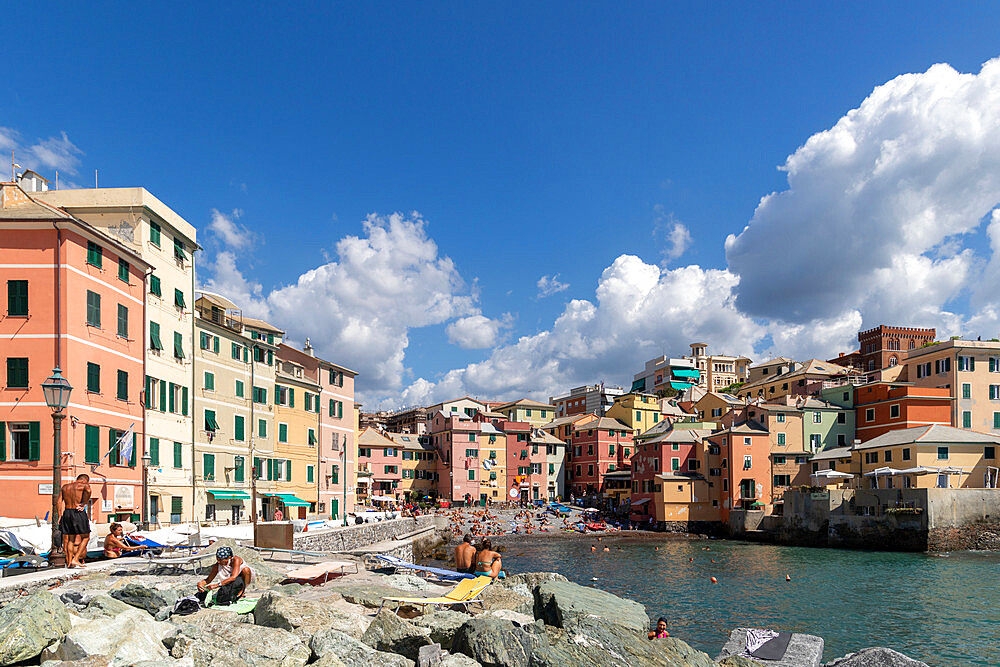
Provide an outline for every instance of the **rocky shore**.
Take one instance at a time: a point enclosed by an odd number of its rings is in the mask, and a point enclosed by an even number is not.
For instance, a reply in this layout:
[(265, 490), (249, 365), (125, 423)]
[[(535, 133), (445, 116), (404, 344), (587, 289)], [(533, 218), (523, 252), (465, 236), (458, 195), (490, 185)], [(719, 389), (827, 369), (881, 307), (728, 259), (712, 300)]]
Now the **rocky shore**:
[[(439, 665), (443, 667), (559, 667), (575, 665), (692, 666), (821, 665), (822, 639), (795, 634), (785, 661), (762, 663), (732, 655), (728, 643), (716, 660), (676, 638), (647, 640), (650, 621), (642, 604), (570, 582), (555, 573), (522, 573), (491, 585), (469, 610), (401, 606), (400, 610), (379, 609), (384, 596), (422, 597), (442, 594), (449, 589), (410, 575), (362, 571), (315, 587), (281, 583), (291, 565), (262, 559), (257, 552), (237, 546), (234, 550), (254, 566), (258, 578), (247, 597), (260, 598), (253, 613), (244, 614), (208, 608), (189, 615), (171, 615), (176, 600), (194, 592), (197, 575), (156, 576), (124, 571), (88, 573), (75, 580), (15, 599), (0, 609), (0, 665), (41, 664), (47, 667), (125, 665), (152, 667), (179, 665), (223, 667), (242, 665), (289, 667), (312, 664), (324, 667), (406, 667)], [(827, 664), (833, 667), (918, 667), (925, 664), (886, 649), (868, 649)]]

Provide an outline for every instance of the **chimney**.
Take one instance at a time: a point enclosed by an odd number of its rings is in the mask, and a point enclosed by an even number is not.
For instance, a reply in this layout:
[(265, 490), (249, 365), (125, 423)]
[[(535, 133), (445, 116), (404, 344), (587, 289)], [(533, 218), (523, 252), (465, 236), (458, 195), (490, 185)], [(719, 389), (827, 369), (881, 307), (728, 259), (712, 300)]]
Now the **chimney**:
[(310, 339), (307, 337), (302, 351), (310, 356), (314, 356), (314, 350), (310, 342)]

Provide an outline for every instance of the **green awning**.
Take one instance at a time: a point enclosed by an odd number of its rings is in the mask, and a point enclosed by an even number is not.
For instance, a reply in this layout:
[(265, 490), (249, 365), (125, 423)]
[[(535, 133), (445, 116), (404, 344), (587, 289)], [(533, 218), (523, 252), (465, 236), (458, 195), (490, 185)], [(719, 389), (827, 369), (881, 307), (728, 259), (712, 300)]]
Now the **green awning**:
[(250, 499), (250, 495), (242, 491), (222, 490), (214, 490), (210, 489), (206, 492), (210, 494), (217, 500), (245, 500)]
[(219, 426), (215, 419), (214, 414), (206, 414), (205, 419), (206, 431), (215, 431), (219, 430)]
[(637, 391), (645, 391), (645, 378), (633, 381), (630, 391), (634, 392)]
[(282, 501), (285, 506), (302, 506), (307, 507), (311, 505), (311, 503), (298, 498), (291, 494), (272, 494), (277, 498)]
[(699, 370), (695, 369), (673, 369), (672, 372), (673, 375), (679, 377), (699, 378), (700, 374)]

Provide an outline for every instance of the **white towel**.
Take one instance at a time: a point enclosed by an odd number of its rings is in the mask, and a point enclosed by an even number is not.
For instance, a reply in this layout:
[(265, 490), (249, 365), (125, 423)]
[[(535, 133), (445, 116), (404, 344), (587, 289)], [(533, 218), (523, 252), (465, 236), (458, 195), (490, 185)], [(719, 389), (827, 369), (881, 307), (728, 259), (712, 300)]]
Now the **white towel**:
[(744, 657), (753, 657), (750, 655), (764, 644), (772, 639), (777, 637), (779, 633), (768, 629), (748, 629), (746, 635), (745, 643), (746, 645), (745, 649), (740, 655)]

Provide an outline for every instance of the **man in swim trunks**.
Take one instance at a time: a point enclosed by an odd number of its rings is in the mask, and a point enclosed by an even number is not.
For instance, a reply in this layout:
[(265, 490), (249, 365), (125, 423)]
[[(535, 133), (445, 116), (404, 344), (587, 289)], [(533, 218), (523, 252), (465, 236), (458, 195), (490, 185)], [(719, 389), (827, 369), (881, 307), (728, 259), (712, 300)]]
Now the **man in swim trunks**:
[(502, 568), (501, 556), (498, 552), (493, 551), (490, 539), (484, 539), (480, 549), (476, 555), (475, 569), (474, 574), (477, 576), (487, 576), (496, 579)]
[(89, 504), (91, 493), (88, 474), (79, 474), (75, 481), (68, 483), (61, 488), (57, 506), (61, 515), (58, 526), (63, 538), (63, 546), (67, 568), (79, 568), (86, 567), (81, 560), (86, 554), (86, 548), (90, 533), (90, 523), (86, 510)]
[(473, 538), (471, 534), (466, 534), (462, 542), (455, 550), (455, 564), (457, 572), (472, 574), (475, 570), (475, 566), (474, 562), (476, 555), (476, 549), (472, 544)]

